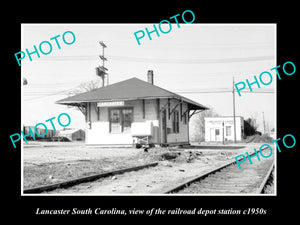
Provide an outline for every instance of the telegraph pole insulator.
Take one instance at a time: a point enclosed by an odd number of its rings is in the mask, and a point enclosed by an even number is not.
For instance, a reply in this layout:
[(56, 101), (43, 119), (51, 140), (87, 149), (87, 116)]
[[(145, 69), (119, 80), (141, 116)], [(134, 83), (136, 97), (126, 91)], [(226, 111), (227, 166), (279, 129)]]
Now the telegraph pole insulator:
[(99, 44), (104, 48), (108, 47), (102, 42), (104, 41), (99, 41)]
[(103, 66), (99, 66), (100, 70), (104, 71), (108, 71), (108, 69), (107, 68)]
[(99, 56), (101, 60), (107, 61), (107, 57), (106, 59), (105, 57), (101, 55)]

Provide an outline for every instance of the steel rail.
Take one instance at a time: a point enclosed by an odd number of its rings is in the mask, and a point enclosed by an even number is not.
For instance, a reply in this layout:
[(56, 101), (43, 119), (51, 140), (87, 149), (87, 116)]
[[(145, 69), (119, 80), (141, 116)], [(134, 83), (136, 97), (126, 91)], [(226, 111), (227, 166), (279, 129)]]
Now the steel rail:
[(265, 186), (270, 176), (272, 171), (275, 166), (274, 163), (273, 163), (269, 169), (262, 182), (260, 186), (256, 191), (257, 194), (261, 194), (262, 193)]
[[(164, 194), (171, 194), (175, 192), (177, 192), (187, 187), (191, 184), (198, 181), (203, 179), (209, 176), (210, 175), (215, 173), (231, 165), (236, 163), (236, 160), (234, 159), (228, 163), (217, 168), (200, 175), (185, 182), (165, 192)], [(254, 152), (249, 155), (250, 156), (251, 156), (257, 153)], [(269, 149), (266, 147), (261, 150)], [(239, 161), (243, 160), (241, 159), (237, 160)], [(248, 156), (245, 157), (248, 158)]]
[(46, 191), (50, 191), (54, 190), (58, 188), (65, 188), (76, 185), (82, 183), (97, 180), (97, 179), (124, 173), (139, 170), (150, 167), (153, 167), (158, 165), (158, 161), (153, 163), (147, 164), (139, 166), (132, 167), (118, 170), (110, 171), (94, 175), (78, 178), (71, 180), (58, 183), (49, 185), (41, 186), (24, 190), (23, 193), (41, 193)]

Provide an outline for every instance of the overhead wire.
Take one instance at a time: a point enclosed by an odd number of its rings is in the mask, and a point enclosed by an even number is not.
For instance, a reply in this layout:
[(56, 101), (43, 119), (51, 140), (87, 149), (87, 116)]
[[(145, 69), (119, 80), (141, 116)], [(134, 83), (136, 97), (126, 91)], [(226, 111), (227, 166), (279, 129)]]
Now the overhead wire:
[[(219, 88), (221, 89), (203, 90), (193, 90), (179, 91), (175, 91), (175, 93), (182, 94), (204, 94), (211, 93), (215, 94), (220, 93), (232, 93), (232, 88), (231, 91), (228, 87), (228, 90), (224, 90), (224, 88)], [(35, 96), (38, 96), (35, 98), (25, 99), (26, 102), (43, 98), (55, 95), (67, 94), (68, 92), (77, 88), (78, 86), (77, 87), (62, 91), (52, 92), (47, 93), (39, 92), (35, 92)], [(253, 93), (266, 94), (275, 93), (275, 90), (269, 90), (271, 89), (265, 90), (259, 90), (255, 89), (252, 91), (248, 90), (244, 90), (241, 92), (246, 93)]]
[[(179, 64), (199, 64), (222, 63), (233, 63), (246, 62), (257, 61), (274, 60), (276, 56), (272, 55), (252, 56), (248, 57), (226, 58), (202, 58), (194, 59), (196, 58), (191, 59), (175, 58), (163, 58), (139, 57), (125, 56), (107, 55), (107, 57), (111, 60), (130, 62), (145, 62), (166, 63), (170, 63), (170, 64), (174, 63)], [(76, 61), (93, 60), (97, 60), (99, 56), (95, 55), (79, 55), (75, 56), (52, 56), (40, 58), (38, 61), (45, 61), (43, 62), (52, 61)]]

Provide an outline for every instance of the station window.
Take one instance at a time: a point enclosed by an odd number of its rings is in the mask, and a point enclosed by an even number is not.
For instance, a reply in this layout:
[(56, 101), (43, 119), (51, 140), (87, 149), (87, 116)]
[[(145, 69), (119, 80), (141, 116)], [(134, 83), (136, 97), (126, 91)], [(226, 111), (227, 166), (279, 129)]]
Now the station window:
[(127, 109), (129, 108), (123, 109), (120, 108), (116, 109), (111, 109), (109, 113), (110, 128), (110, 132), (113, 133), (130, 133), (131, 129), (131, 124), (133, 120), (133, 109)]
[(121, 109), (122, 115), (122, 131), (127, 133), (131, 131), (132, 116), (133, 112), (132, 114), (132, 109), (123, 109), (122, 111)]
[(179, 112), (177, 111), (175, 111), (173, 115), (172, 127), (173, 133), (179, 133)]
[(226, 136), (231, 136), (232, 135), (231, 132), (231, 126), (226, 126)]
[(186, 124), (187, 122), (187, 113), (184, 113), (183, 116), (183, 124)]

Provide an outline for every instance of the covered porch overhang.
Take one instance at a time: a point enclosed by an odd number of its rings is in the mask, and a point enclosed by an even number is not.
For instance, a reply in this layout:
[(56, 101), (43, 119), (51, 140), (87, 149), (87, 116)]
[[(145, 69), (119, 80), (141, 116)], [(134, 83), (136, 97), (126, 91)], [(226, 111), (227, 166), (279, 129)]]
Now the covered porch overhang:
[[(180, 98), (173, 96), (170, 97), (165, 97), (155, 98), (151, 97), (143, 98), (126, 98), (108, 99), (98, 100), (96, 99), (84, 101), (70, 101), (66, 100), (66, 101), (62, 100), (55, 102), (58, 104), (66, 105), (72, 107), (77, 107), (85, 116), (86, 114), (86, 109), (90, 103), (106, 102), (113, 101), (124, 101), (137, 100), (156, 99), (168, 99), (167, 103), (158, 111), (160, 111), (167, 109), (168, 111), (169, 119), (178, 107), (179, 107), (180, 111), (180, 117), (181, 121), (182, 119), (187, 113), (189, 121), (192, 116), (197, 114), (205, 110), (206, 110), (210, 109), (200, 104), (189, 99), (184, 98)], [(182, 109), (182, 102), (186, 102), (188, 105), (187, 109), (184, 112)], [(172, 99), (176, 99), (177, 101), (178, 102), (174, 105), (176, 106), (171, 107), (170, 101)], [(95, 111), (100, 110), (96, 106)]]

